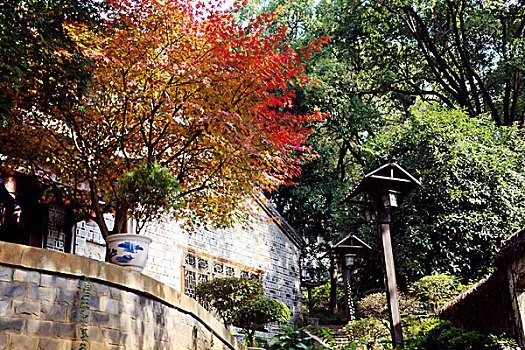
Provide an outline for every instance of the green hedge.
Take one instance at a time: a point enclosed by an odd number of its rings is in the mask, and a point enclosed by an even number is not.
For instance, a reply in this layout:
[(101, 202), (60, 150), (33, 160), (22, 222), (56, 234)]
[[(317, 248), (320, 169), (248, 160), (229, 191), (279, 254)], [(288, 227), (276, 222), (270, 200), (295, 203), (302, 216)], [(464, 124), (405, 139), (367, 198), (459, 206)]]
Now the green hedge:
[(520, 349), (514, 340), (501, 337), (484, 335), (474, 331), (470, 331), (456, 327), (449, 321), (433, 319), (426, 321), (421, 330), (416, 341), (416, 348), (423, 350), (485, 350)]

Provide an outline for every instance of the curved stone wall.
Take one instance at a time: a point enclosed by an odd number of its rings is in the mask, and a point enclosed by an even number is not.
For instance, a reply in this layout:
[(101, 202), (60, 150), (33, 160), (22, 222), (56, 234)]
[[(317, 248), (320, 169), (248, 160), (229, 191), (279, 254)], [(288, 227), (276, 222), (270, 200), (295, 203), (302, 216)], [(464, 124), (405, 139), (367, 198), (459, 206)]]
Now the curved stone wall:
[[(219, 321), (192, 299), (149, 277), (114, 265), (83, 257), (4, 242), (0, 242), (0, 349), (51, 349), (55, 350), (84, 349), (100, 350), (109, 349), (144, 349), (239, 350), (244, 348)], [(89, 298), (88, 307), (80, 302)], [(89, 282), (91, 292), (86, 291)], [(87, 336), (86, 342), (80, 339)]]

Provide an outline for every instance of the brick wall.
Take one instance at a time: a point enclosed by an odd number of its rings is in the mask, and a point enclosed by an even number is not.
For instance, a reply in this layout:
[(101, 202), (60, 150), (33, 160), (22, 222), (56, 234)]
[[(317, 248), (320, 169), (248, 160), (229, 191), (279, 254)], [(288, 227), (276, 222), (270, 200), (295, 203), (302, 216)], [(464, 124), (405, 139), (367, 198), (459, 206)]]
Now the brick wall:
[(493, 264), (495, 268), (493, 273), (473, 286), (443, 307), (437, 315), (441, 318), (449, 320), (457, 326), (487, 334), (504, 334), (508, 337), (516, 339), (521, 349), (525, 349), (525, 229), (521, 229), (509, 237), (500, 249)]
[[(56, 350), (79, 349), (81, 342), (81, 316), (83, 312), (88, 316), (86, 326), (88, 337), (87, 348), (95, 350), (114, 349), (205, 349), (222, 350), (243, 348), (216, 319), (191, 299), (148, 277), (113, 265), (82, 257), (30, 247), (0, 242), (0, 349), (51, 349)], [(84, 276), (88, 277), (91, 288), (88, 311), (81, 310), (81, 297), (87, 293), (82, 288), (85, 281)]]
[[(99, 229), (95, 222), (91, 222), (82, 221), (77, 223), (75, 228), (74, 249), (75, 254), (95, 259), (101, 261), (105, 261), (105, 242)], [(109, 214), (105, 214), (104, 216), (108, 229), (112, 229), (114, 222), (113, 216)]]
[(506, 333), (509, 337), (516, 337), (512, 308), (509, 291), (509, 287), (505, 275), (496, 270), (495, 272), (444, 307), (439, 313), (439, 317), (453, 322), (456, 326), (470, 330), (474, 330), (487, 334), (491, 333), (496, 334)]
[(150, 256), (144, 273), (168, 284), (182, 291), (182, 278), (183, 252), (189, 249), (196, 252), (205, 254), (212, 259), (218, 259), (242, 269), (251, 269), (262, 272), (262, 282), (267, 296), (280, 300), (288, 306), (292, 313), (291, 324), (297, 323), (301, 321), (300, 272), (299, 261), (300, 251), (278, 227), (274, 222), (261, 222), (252, 223), (247, 229), (239, 226), (232, 229), (224, 230), (198, 230), (191, 233), (181, 231), (180, 227), (171, 223), (152, 226), (145, 234), (153, 239), (150, 249)]
[[(211, 261), (220, 260), (231, 266), (236, 266), (237, 270), (251, 270), (261, 272), (262, 276), (261, 280), (267, 296), (280, 300), (288, 306), (292, 313), (290, 324), (299, 325), (302, 319), (300, 289), (300, 268), (299, 264), (300, 250), (283, 231), (276, 221), (269, 220), (269, 216), (259, 207), (259, 217), (243, 225), (237, 225), (231, 229), (220, 230), (200, 229), (189, 232), (182, 230), (180, 225), (175, 221), (149, 225), (144, 234), (154, 239), (150, 247), (148, 262), (143, 273), (164, 283), (179, 291), (183, 291), (183, 264), (184, 252), (189, 250), (202, 254)], [(77, 243), (77, 254), (88, 256), (102, 260), (104, 256), (104, 249), (102, 245), (84, 237), (93, 235), (87, 233), (85, 223), (78, 223), (77, 236), (83, 237)], [(84, 245), (78, 244), (82, 239), (86, 241)], [(98, 230), (98, 228), (91, 226), (89, 230)]]

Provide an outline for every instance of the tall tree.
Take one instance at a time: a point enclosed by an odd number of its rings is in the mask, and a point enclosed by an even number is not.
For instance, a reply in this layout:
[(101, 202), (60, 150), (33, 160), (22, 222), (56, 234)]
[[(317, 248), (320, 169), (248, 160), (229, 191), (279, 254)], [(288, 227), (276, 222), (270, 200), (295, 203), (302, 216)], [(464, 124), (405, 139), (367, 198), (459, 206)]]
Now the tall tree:
[(363, 29), (368, 34), (362, 38), (371, 56), (377, 61), (378, 72), (383, 76), (375, 87), (366, 93), (392, 91), (439, 101), (452, 108), (457, 107), (466, 109), (471, 116), (489, 113), (498, 125), (525, 124), (525, 113), (524, 46), (525, 7), (519, 2), (468, 0), (441, 0), (437, 1), (415, 0), (375, 0), (362, 3), (366, 10), (363, 17)]
[(300, 55), (282, 40), (284, 28), (273, 34), (267, 34), (274, 15), (263, 14), (245, 26), (238, 25), (231, 14), (201, 2), (143, 0), (139, 1), (112, 1), (101, 29), (94, 31), (86, 25), (68, 25), (69, 33), (84, 55), (90, 59), (92, 80), (87, 95), (79, 96), (74, 109), (63, 113), (34, 113), (28, 111), (10, 120), (10, 126), (2, 135), (2, 153), (14, 155), (32, 166), (33, 170), (54, 183), (68, 193), (68, 197), (87, 212), (93, 210), (104, 237), (111, 233), (103, 219), (104, 203), (112, 207), (116, 215), (113, 232), (117, 233), (123, 226), (128, 207), (119, 196), (117, 179), (140, 163), (157, 163), (171, 170), (180, 183), (184, 202), (176, 214), (192, 223), (206, 221), (223, 226), (239, 215), (238, 206), (256, 188), (274, 188), (299, 172), (301, 163), (311, 158), (310, 148), (305, 145), (308, 123), (323, 116), (319, 113), (295, 115), (286, 111), (294, 95), (292, 84), (299, 86), (309, 84)]
[[(313, 259), (326, 253), (331, 245), (350, 233), (355, 233), (359, 225), (357, 208), (342, 202), (352, 187), (352, 179), (364, 163), (358, 147), (384, 123), (378, 108), (392, 109), (393, 104), (374, 95), (356, 95), (354, 91), (367, 89), (369, 73), (367, 65), (353, 65), (356, 56), (360, 55), (358, 39), (362, 33), (351, 28), (350, 23), (359, 23), (361, 7), (343, 9), (331, 2), (320, 1), (314, 8), (309, 1), (297, 0), (289, 2), (273, 1), (268, 5), (279, 9), (297, 30), (286, 32), (297, 45), (305, 45), (305, 51), (312, 57), (306, 68), (310, 75), (319, 81), (315, 88), (301, 91), (297, 94), (293, 110), (298, 113), (321, 108), (330, 114), (314, 126), (315, 133), (308, 141), (321, 157), (305, 165), (300, 177), (293, 180), (291, 186), (281, 186), (277, 192), (271, 194), (271, 199), (289, 222), (306, 238), (307, 244), (303, 261), (307, 263), (303, 268), (310, 279), (326, 278), (327, 267), (331, 283), (331, 300), (330, 305), (332, 316), (337, 308), (337, 260), (332, 259), (329, 266), (324, 266)], [(325, 50), (317, 51), (312, 47), (308, 47), (310, 41), (320, 34), (330, 37), (330, 44)], [(377, 274), (371, 273), (371, 281), (375, 281)], [(371, 284), (363, 283), (365, 290)], [(343, 1), (334, 1), (339, 5)]]
[(368, 162), (371, 167), (379, 165), (391, 156), (395, 157), (398, 163), (421, 180), (421, 186), (409, 196), (399, 209), (392, 216), (392, 227), (395, 256), (399, 260), (396, 266), (404, 277), (413, 282), (422, 276), (437, 273), (447, 273), (459, 276), (466, 281), (482, 276), (486, 273), (503, 240), (525, 224), (525, 173), (523, 169), (525, 144), (522, 132), (515, 127), (496, 127), (489, 116), (471, 117), (465, 112), (427, 104), (414, 109), (413, 115), (404, 122), (392, 126), (389, 132), (381, 134), (367, 144)]
[(47, 112), (58, 108), (65, 109), (70, 106), (74, 95), (87, 88), (89, 74), (87, 69), (88, 61), (78, 50), (76, 45), (63, 26), (67, 21), (94, 25), (100, 20), (99, 16), (105, 4), (97, 1), (85, 0), (52, 0), (48, 1), (38, 0), (25, 1), (17, 0), (9, 0), (0, 2), (0, 119), (5, 122), (9, 115), (25, 111), (37, 110)]

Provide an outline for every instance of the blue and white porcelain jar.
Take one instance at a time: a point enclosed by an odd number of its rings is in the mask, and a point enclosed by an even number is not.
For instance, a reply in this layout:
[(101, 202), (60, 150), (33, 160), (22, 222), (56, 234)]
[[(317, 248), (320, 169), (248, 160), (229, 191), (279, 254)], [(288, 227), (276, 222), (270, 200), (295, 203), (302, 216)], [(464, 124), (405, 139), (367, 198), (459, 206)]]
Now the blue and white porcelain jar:
[(132, 234), (115, 234), (107, 237), (109, 260), (112, 263), (138, 271), (142, 271), (147, 262), (149, 247), (149, 245), (153, 239), (142, 235)]

